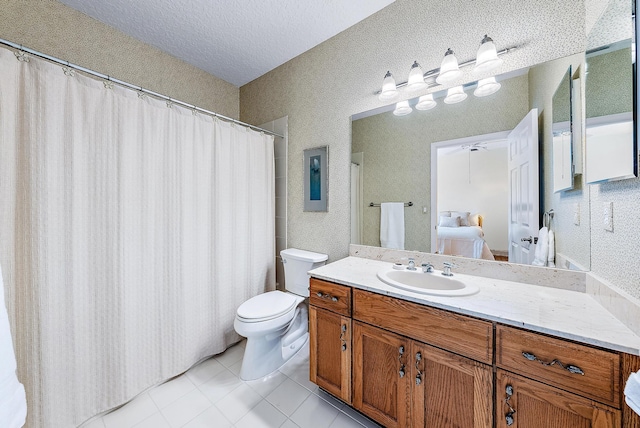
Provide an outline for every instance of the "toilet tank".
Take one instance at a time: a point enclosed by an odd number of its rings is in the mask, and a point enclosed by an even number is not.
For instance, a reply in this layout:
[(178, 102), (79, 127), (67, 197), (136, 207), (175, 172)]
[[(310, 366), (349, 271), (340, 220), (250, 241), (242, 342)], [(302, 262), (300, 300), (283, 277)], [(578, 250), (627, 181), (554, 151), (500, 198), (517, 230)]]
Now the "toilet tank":
[(285, 287), (287, 291), (305, 297), (309, 297), (309, 276), (307, 272), (318, 267), (323, 266), (328, 258), (326, 254), (317, 253), (293, 248), (281, 250), (280, 254), (284, 265), (285, 281)]

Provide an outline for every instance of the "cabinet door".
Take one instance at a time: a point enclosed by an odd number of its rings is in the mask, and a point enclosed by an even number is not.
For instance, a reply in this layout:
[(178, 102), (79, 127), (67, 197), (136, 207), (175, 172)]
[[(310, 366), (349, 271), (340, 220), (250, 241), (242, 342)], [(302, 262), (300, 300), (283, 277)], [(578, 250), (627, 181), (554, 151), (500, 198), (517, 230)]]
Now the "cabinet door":
[(493, 396), (493, 378), (492, 367), (458, 355), (429, 346), (419, 342), (412, 342), (412, 358), (413, 406), (412, 419), (414, 427), (442, 428), (446, 427), (457, 428), (491, 428), (493, 421)]
[(319, 386), (347, 403), (351, 405), (351, 319), (338, 314), (310, 306), (309, 311), (310, 327), (309, 325), (310, 339), (310, 380)]
[(620, 411), (568, 392), (498, 369), (496, 381), (496, 428), (504, 428), (508, 427), (519, 428), (559, 427), (566, 428), (621, 428), (621, 418)]
[(388, 428), (403, 427), (408, 427), (410, 423), (411, 389), (410, 340), (384, 330), (354, 321), (353, 376), (353, 406), (360, 411)]

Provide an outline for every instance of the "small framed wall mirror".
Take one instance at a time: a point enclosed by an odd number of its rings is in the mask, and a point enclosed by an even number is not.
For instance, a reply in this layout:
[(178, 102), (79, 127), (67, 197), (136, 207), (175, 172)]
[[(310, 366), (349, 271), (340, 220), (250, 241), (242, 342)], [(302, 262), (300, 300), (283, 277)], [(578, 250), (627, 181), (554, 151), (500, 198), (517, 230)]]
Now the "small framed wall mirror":
[(552, 115), (553, 119), (552, 124), (553, 139), (552, 148), (553, 188), (554, 192), (558, 192), (571, 189), (573, 188), (574, 165), (573, 135), (572, 130), (573, 125), (572, 108), (572, 77), (571, 67), (569, 67), (553, 95), (552, 102)]
[(637, 36), (635, 31), (634, 2), (630, 1), (611, 1), (591, 30), (587, 39), (585, 92), (586, 156), (586, 182), (592, 184), (638, 177), (638, 157), (636, 108), (637, 102), (637, 74), (635, 45)]

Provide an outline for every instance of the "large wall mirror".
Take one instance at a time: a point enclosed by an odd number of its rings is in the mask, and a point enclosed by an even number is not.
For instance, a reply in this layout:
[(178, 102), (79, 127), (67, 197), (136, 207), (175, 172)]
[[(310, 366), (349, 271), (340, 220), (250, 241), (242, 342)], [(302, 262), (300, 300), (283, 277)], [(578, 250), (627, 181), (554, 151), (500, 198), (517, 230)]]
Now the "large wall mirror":
[[(499, 92), (483, 97), (474, 97), (475, 81), (465, 85), (466, 101), (455, 104), (444, 104), (445, 91), (432, 92), (438, 106), (426, 111), (415, 110), (407, 116), (394, 116), (392, 105), (352, 116), (352, 243), (380, 247), (380, 202), (404, 202), (404, 249), (525, 263), (531, 262), (511, 259), (509, 254), (514, 244), (509, 229), (514, 207), (527, 205), (535, 213), (530, 222), (536, 231), (544, 225), (554, 231), (556, 266), (560, 268), (590, 269), (590, 214), (587, 164), (581, 177), (569, 172), (572, 183), (559, 192), (553, 181), (553, 161), (558, 158), (553, 151), (553, 96), (558, 87), (567, 89), (565, 96), (570, 97), (572, 84), (584, 92), (588, 79), (584, 52), (558, 59), (495, 77), (501, 85)], [(509, 156), (508, 135), (531, 114), (537, 114), (531, 122), (540, 136), (538, 156), (530, 167), (537, 170), (539, 182), (535, 197), (515, 200), (507, 160)], [(471, 240), (456, 249), (438, 242), (438, 230), (443, 227), (454, 227), (453, 233), (465, 235), (457, 238)], [(583, 153), (566, 149), (558, 155), (567, 157), (569, 168), (582, 164)], [(537, 233), (532, 236), (523, 235), (517, 238), (524, 251), (535, 252)], [(569, 109), (556, 115), (557, 123), (567, 122), (573, 111), (568, 100), (556, 103)], [(602, 85), (597, 90), (607, 94), (610, 83), (591, 78), (590, 86)], [(577, 126), (584, 130), (584, 106), (581, 98)], [(579, 132), (574, 146), (581, 148), (585, 144), (583, 133)], [(631, 21), (631, 1), (623, 19)], [(607, 27), (593, 26), (594, 35)], [(635, 155), (628, 152), (627, 157), (634, 163)], [(418, 99), (408, 101), (415, 108)]]

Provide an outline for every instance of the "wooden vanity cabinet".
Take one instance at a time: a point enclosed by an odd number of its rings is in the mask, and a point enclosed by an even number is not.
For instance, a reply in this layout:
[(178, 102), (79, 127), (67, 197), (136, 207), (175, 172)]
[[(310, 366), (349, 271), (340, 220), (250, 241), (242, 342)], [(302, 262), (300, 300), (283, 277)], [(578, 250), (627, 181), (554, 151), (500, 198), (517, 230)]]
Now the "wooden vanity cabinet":
[(498, 368), (496, 382), (496, 415), (497, 427), (535, 427), (539, 426), (617, 428), (622, 426), (622, 415), (619, 409), (621, 397), (620, 384), (621, 378), (620, 369), (621, 365), (620, 354), (508, 326), (496, 325), (496, 364)]
[(310, 374), (310, 380), (325, 390), (348, 404), (352, 403), (352, 377), (351, 373), (352, 343), (352, 330), (350, 288), (322, 281), (312, 279), (309, 293), (317, 299), (310, 299), (309, 314)]
[[(403, 301), (354, 289), (353, 304), (354, 327), (353, 334), (353, 407), (387, 427), (428, 427), (491, 428), (493, 421), (493, 374), (491, 366), (455, 353), (447, 351), (415, 339), (429, 338), (432, 343), (475, 356), (479, 359), (491, 361), (491, 354), (486, 351), (492, 344), (492, 327), (490, 323)], [(472, 350), (468, 343), (477, 343), (477, 347)], [(413, 332), (409, 338), (407, 332)]]
[(457, 428), (491, 428), (493, 423), (493, 372), (491, 366), (415, 341), (412, 344), (412, 410), (410, 426), (424, 428), (448, 427)]
[(497, 428), (537, 428), (541, 427), (574, 428), (621, 428), (621, 411), (572, 393), (526, 378), (498, 369), (496, 375), (496, 412), (495, 419)]
[(412, 380), (411, 365), (411, 341), (404, 337), (354, 320), (353, 343), (353, 406), (360, 411), (388, 428), (410, 427), (411, 385)]
[(606, 350), (382, 295), (323, 281), (312, 279), (310, 306), (310, 365), (311, 381), (386, 427), (473, 428), (640, 428), (640, 417), (625, 405), (622, 390), (630, 373), (640, 370), (640, 357)]

